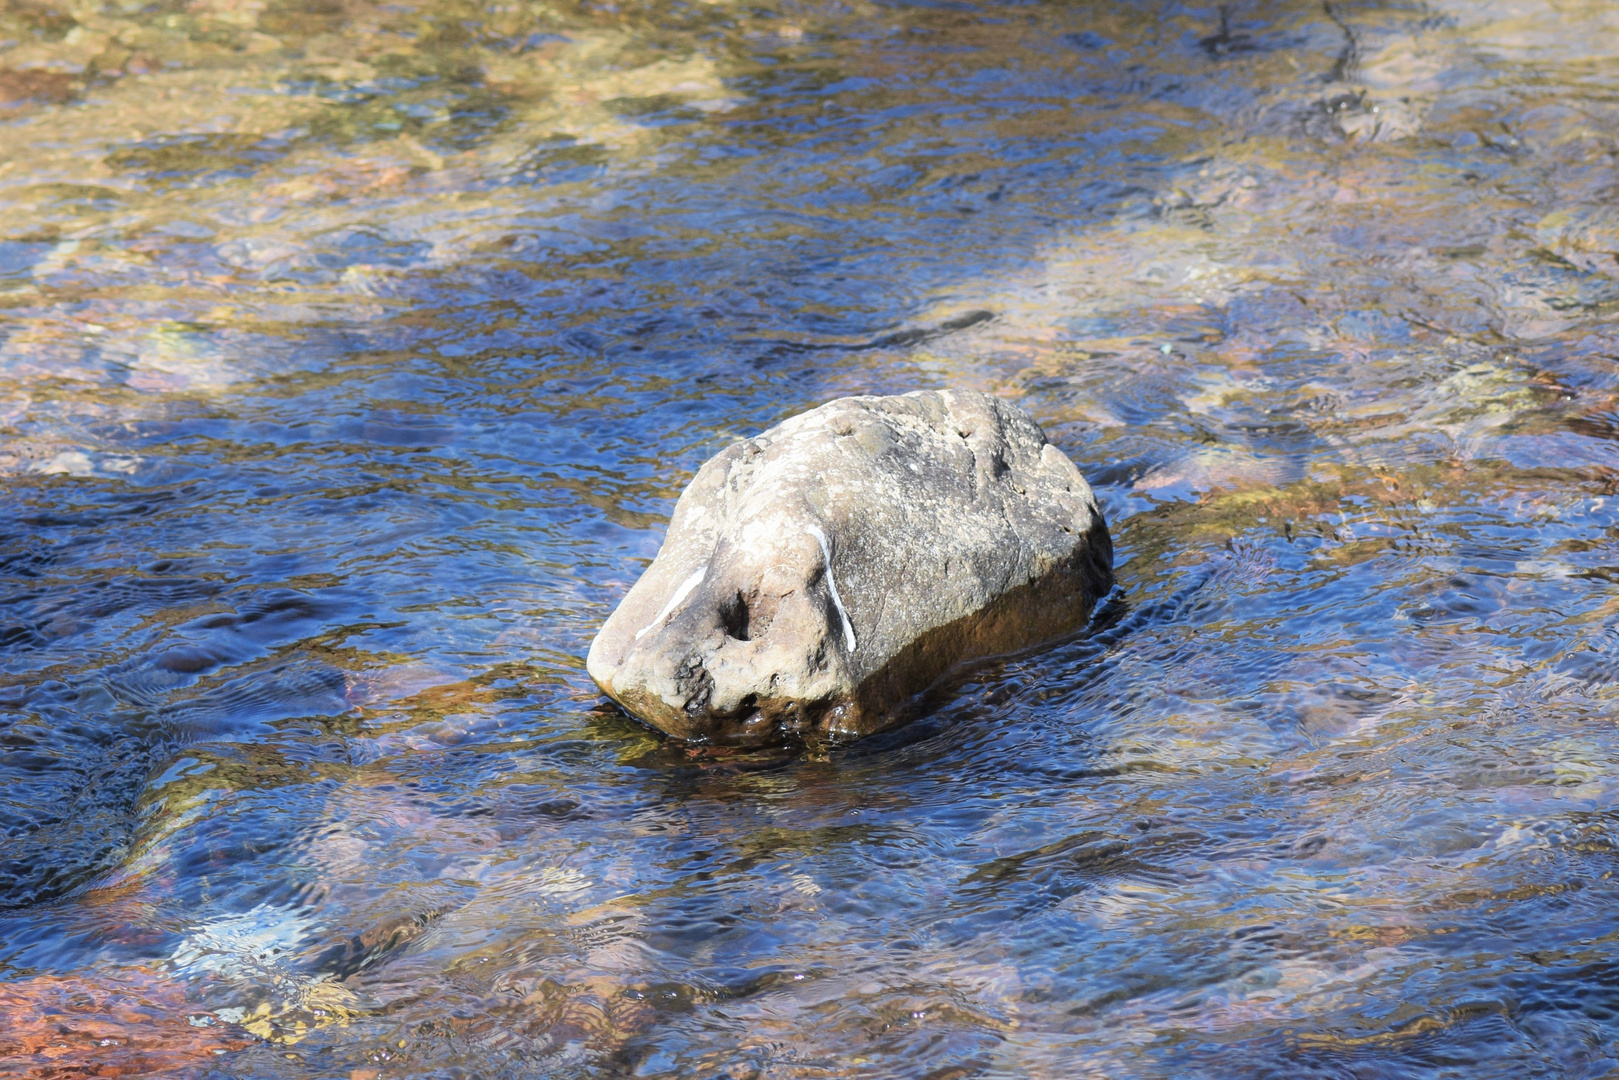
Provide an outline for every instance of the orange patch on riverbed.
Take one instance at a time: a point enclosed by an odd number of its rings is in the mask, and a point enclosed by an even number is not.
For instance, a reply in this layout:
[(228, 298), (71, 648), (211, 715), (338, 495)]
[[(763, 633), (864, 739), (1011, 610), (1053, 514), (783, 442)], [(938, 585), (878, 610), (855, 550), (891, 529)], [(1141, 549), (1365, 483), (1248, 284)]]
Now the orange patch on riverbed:
[(164, 1075), (217, 1062), (221, 1055), (246, 1047), (253, 1040), (238, 1030), (187, 1004), (182, 983), (154, 974), (137, 972), (117, 980), (43, 975), (0, 985), (0, 1015), (5, 1021), (0, 1033), (0, 1076), (26, 1078), (128, 1077)]

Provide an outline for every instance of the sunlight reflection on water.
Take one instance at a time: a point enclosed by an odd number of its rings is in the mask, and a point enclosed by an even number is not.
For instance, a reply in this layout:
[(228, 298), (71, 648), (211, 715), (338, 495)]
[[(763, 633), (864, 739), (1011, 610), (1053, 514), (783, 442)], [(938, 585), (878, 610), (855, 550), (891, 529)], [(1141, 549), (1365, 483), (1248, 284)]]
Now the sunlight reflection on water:
[[(18, 0), (0, 11), (0, 996), (0, 1071), (25, 1075), (455, 1076), (1074, 1077), (1600, 1076), (1619, 1066), (1614, 912), (1619, 416), (1616, 10), (1601, 4), (1312, 5), (626, 4), (206, 0), (119, 5)], [(1085, 638), (969, 673), (931, 696), (923, 720), (827, 756), (697, 756), (661, 742), (603, 702), (582, 671), (589, 637), (656, 551), (671, 503), (699, 463), (731, 441), (836, 395), (953, 384), (1018, 399), (1091, 478), (1114, 526), (1121, 590)]]

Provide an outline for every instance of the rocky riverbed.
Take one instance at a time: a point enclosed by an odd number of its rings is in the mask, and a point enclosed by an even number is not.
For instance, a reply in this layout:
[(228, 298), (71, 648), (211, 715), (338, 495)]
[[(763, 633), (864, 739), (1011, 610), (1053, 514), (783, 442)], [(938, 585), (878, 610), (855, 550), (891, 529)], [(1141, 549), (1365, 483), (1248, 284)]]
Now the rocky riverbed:
[[(1614, 12), (1586, 3), (1059, 5), (290, 0), (113, 5), (19, 0), (0, 9), (0, 1002), (0, 1073), (28, 1075), (882, 1077), (1603, 1076), (1619, 1063), (1614, 941), (1619, 412)], [(953, 386), (990, 392), (1025, 409), (1090, 481), (1115, 541), (1118, 591), (1087, 634), (941, 685), (906, 727), (830, 752), (689, 750), (651, 734), (602, 698), (583, 667), (589, 641), (660, 549), (678, 493), (714, 453), (832, 398)]]

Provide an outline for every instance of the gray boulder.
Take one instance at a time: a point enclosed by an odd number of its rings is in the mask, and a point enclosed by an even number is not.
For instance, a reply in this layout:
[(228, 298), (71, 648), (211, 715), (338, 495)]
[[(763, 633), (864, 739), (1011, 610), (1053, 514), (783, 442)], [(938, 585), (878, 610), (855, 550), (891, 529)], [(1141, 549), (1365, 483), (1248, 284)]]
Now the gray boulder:
[(586, 669), (601, 688), (634, 715), (680, 740), (747, 745), (787, 738), (842, 741), (892, 724), (896, 707), (963, 661), (1012, 652), (1079, 628), (1112, 582), (1112, 543), (1092, 492), (1074, 465), (1018, 407), (979, 392), (949, 391), (838, 399), (731, 446), (704, 465), (678, 501), (661, 551), (601, 629), (589, 652)]

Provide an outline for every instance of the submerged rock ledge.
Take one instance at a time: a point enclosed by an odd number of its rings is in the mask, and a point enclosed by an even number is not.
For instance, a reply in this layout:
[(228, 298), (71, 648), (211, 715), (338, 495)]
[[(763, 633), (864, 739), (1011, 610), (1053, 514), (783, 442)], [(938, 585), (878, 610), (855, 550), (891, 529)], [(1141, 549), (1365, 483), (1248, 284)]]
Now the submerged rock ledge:
[(644, 721), (681, 740), (752, 745), (789, 737), (842, 740), (869, 734), (893, 723), (894, 708), (964, 661), (1018, 650), (1078, 628), (1112, 584), (1112, 543), (1091, 489), (1074, 465), (1020, 408), (980, 392), (950, 390), (837, 399), (727, 448), (704, 465), (678, 501), (661, 551), (602, 628), (588, 653), (587, 670), (603, 691)]

